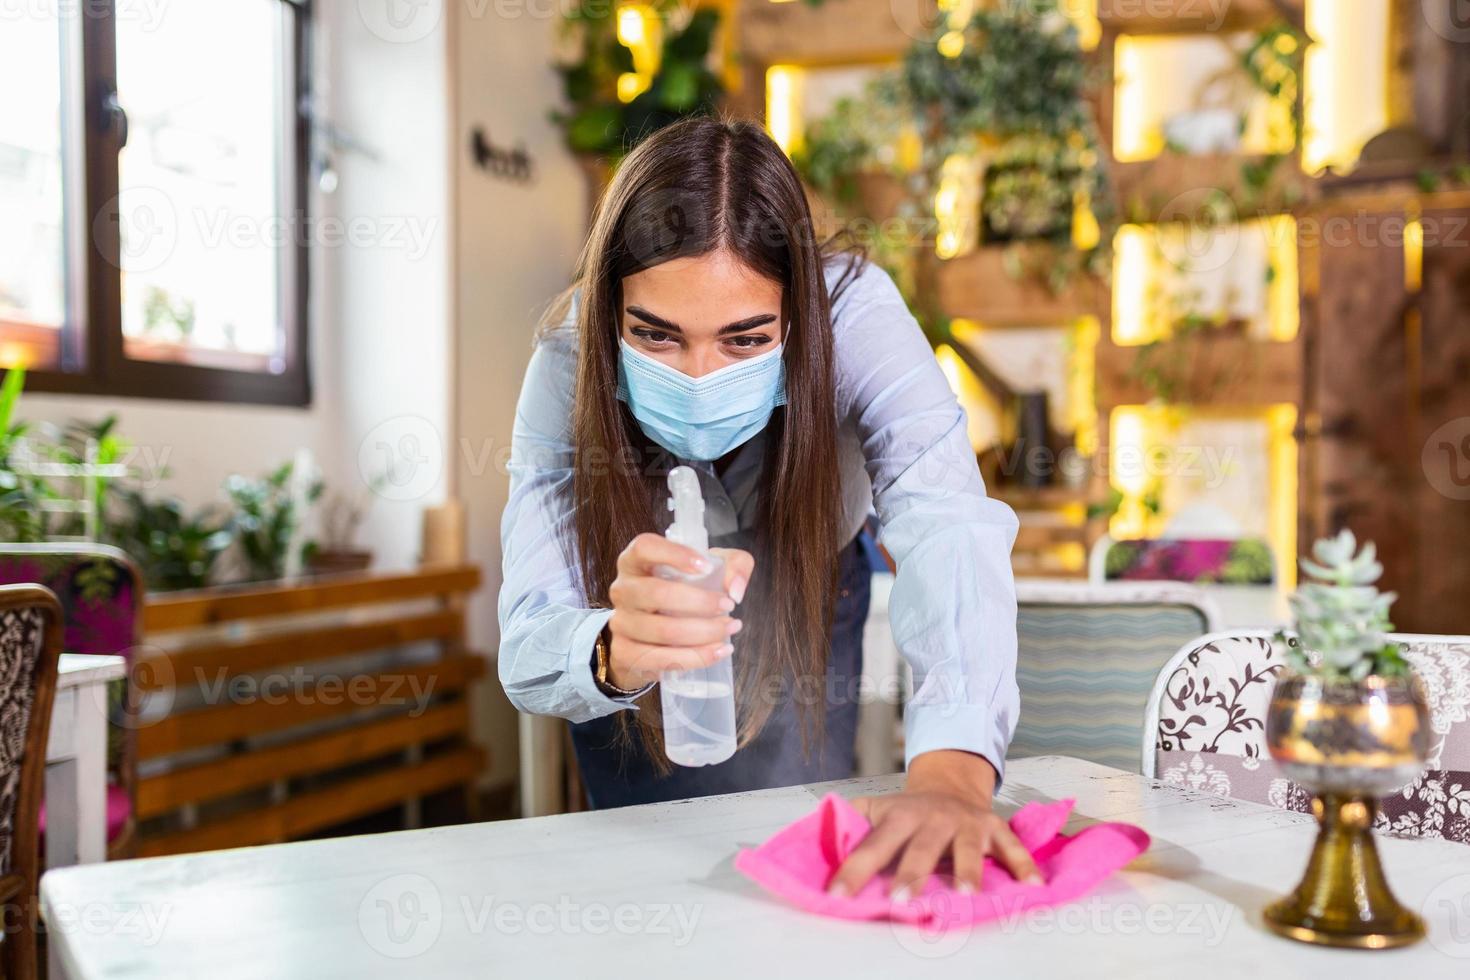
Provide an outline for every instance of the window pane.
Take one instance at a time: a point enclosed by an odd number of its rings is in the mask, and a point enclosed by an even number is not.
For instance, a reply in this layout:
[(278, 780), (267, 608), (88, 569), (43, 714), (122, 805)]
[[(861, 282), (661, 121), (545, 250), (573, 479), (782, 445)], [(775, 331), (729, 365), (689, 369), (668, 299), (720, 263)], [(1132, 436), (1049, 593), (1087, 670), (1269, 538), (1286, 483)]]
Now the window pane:
[(117, 90), (130, 122), (130, 137), (119, 164), (123, 327), (125, 350), (129, 357), (279, 373), (287, 367), (282, 313), (282, 267), (296, 231), (280, 212), (283, 141), (283, 75), (288, 69), (282, 25), (287, 5), (278, 0), (186, 0), (170, 4), (161, 19), (117, 17)]
[(62, 35), (55, 5), (28, 5), (19, 16), (5, 18), (0, 31), (0, 111), (0, 366), (57, 367), (60, 361), (62, 327), (66, 321), (65, 245), (63, 200), (62, 109)]

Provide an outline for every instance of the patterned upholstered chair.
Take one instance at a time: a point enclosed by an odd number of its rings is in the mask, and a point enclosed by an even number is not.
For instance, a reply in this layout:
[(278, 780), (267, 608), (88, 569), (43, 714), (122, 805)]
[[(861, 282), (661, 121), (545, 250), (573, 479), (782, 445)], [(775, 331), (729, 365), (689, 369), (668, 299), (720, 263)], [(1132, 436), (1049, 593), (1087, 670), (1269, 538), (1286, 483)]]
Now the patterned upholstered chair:
[(1009, 756), (1062, 754), (1133, 771), (1141, 771), (1139, 748), (1143, 718), (1158, 670), (1185, 641), (1216, 628), (1217, 614), (1212, 600), (1193, 587), (1167, 582), (1092, 584), (1077, 582), (1037, 582), (1018, 579), (1018, 654), (1017, 677), (1021, 698), (1021, 713)]
[[(0, 544), (0, 584), (32, 582), (47, 586), (56, 596), (64, 612), (64, 651), (72, 653), (130, 655), (139, 642), (144, 585), (140, 570), (122, 550), (92, 543)], [(114, 683), (110, 697), (115, 724), (109, 727), (109, 783), (107, 795), (107, 835), (110, 857), (129, 857), (134, 839), (133, 805), (135, 757), (133, 749), (134, 725), (122, 723), (121, 714), (129, 709), (125, 679)], [(46, 823), (42, 809), (42, 833)]]
[(44, 587), (31, 585), (0, 586), (0, 902), (5, 910), (4, 935), (0, 943), (0, 957), (6, 978), (33, 978), (36, 974), (36, 943), (33, 914), (39, 868), (38, 822), (45, 767), (45, 750), (56, 683), (57, 663), (62, 643), (62, 611), (56, 597)]
[[(1158, 675), (1145, 724), (1145, 774), (1172, 784), (1306, 812), (1310, 806), (1310, 794), (1284, 777), (1271, 761), (1265, 743), (1264, 722), (1275, 675), (1285, 668), (1283, 654), (1268, 630), (1210, 634), (1183, 646)], [(1418, 780), (1382, 801), (1376, 827), (1383, 832), (1413, 836), (1434, 836), (1470, 844), (1470, 636), (1394, 635), (1424, 684), (1431, 710), (1433, 740), (1426, 770)]]

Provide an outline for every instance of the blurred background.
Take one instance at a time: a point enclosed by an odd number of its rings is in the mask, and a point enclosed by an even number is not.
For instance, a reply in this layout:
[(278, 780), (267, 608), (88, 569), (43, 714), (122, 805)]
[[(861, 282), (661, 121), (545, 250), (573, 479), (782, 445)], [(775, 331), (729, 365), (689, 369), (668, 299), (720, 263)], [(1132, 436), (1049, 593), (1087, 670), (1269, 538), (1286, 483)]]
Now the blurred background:
[[(138, 730), (137, 818), (148, 853), (313, 834), (400, 804), (406, 823), (425, 819), (417, 802), (465, 785), (471, 813), (543, 812), (569, 805), (559, 723), (518, 718), (490, 677), (497, 641), (498, 532), (515, 402), (541, 308), (568, 283), (595, 198), (636, 139), (685, 114), (715, 112), (761, 121), (802, 173), (821, 234), (843, 231), (896, 277), (963, 406), (988, 488), (1021, 515), (1014, 570), (1036, 587), (1164, 579), (1207, 590), (1227, 626), (1279, 626), (1304, 544), (1346, 526), (1377, 544), (1401, 631), (1470, 633), (1470, 38), (1454, 0), (689, 0), (25, 0), (0, 6), (0, 412), (0, 540), (119, 548), (135, 565), (142, 606), (134, 649), (156, 697)], [(425, 650), (413, 669), (463, 694), (423, 730), (375, 729), (368, 748), (337, 738), (320, 757), (349, 768), (391, 752), (408, 788), (361, 774), (324, 818), (303, 765), (256, 732), (326, 718), (327, 708), (190, 726), (178, 678), (206, 667), (233, 675), (347, 654), (365, 677), (384, 650)], [(181, 752), (205, 769), (245, 744), (272, 755), (205, 791), (166, 776)], [(261, 794), (257, 815), (211, 830), (210, 803), (246, 789)], [(255, 617), (343, 610), (328, 626), (253, 624)]]

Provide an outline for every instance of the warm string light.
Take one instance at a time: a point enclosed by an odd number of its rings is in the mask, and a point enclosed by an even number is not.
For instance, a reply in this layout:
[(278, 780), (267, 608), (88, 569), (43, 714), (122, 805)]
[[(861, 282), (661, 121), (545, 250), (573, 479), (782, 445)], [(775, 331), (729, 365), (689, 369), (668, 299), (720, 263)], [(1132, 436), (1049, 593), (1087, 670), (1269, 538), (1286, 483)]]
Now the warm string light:
[(635, 70), (620, 74), (617, 80), (617, 95), (620, 101), (627, 103), (649, 88), (659, 67), (661, 24), (657, 12), (646, 4), (629, 3), (619, 7), (616, 16), (616, 35), (619, 42), (631, 52)]
[(789, 65), (773, 65), (766, 72), (766, 129), (780, 148), (789, 155), (800, 148), (802, 140), (799, 106), (799, 96), (801, 76), (800, 69)]

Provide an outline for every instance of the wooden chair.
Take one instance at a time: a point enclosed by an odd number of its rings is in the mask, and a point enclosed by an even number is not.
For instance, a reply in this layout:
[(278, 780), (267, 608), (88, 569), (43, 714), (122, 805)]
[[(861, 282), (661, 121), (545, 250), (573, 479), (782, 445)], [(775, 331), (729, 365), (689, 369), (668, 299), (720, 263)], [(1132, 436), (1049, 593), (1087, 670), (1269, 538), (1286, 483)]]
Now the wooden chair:
[(45, 754), (55, 690), (58, 660), (62, 646), (62, 609), (54, 593), (38, 585), (0, 586), (0, 863), (0, 901), (4, 908), (4, 937), (0, 944), (0, 960), (6, 977), (22, 980), (36, 976), (36, 935), (37, 883), (39, 867), (38, 823), (45, 768)]
[[(1311, 794), (1285, 777), (1270, 759), (1265, 736), (1265, 718), (1275, 677), (1285, 669), (1284, 655), (1269, 630), (1212, 633), (1184, 645), (1158, 674), (1143, 727), (1144, 775), (1175, 785), (1304, 812), (1310, 810)], [(1424, 685), (1432, 715), (1430, 753), (1424, 773), (1410, 785), (1381, 801), (1376, 827), (1385, 833), (1442, 838), (1470, 844), (1470, 636), (1392, 634)]]
[(1008, 753), (1012, 758), (1058, 753), (1128, 770), (1140, 771), (1139, 744), (1145, 710), (1159, 669), (1185, 641), (1217, 628), (1218, 613), (1212, 600), (1195, 587), (1170, 582), (1142, 582), (1095, 584), (1076, 582), (1037, 582), (1017, 580), (1017, 679), (1021, 700), (1019, 722)]
[[(140, 642), (145, 588), (142, 572), (126, 553), (109, 546), (85, 543), (6, 544), (0, 546), (0, 583), (39, 583), (54, 592), (64, 611), (63, 646), (66, 653), (122, 655), (131, 667)], [(112, 859), (131, 857), (136, 845), (136, 726), (125, 717), (133, 712), (136, 703), (127, 678), (117, 681), (110, 692), (112, 724), (109, 731), (107, 811), (108, 857)], [(40, 827), (44, 835), (44, 808)]]

